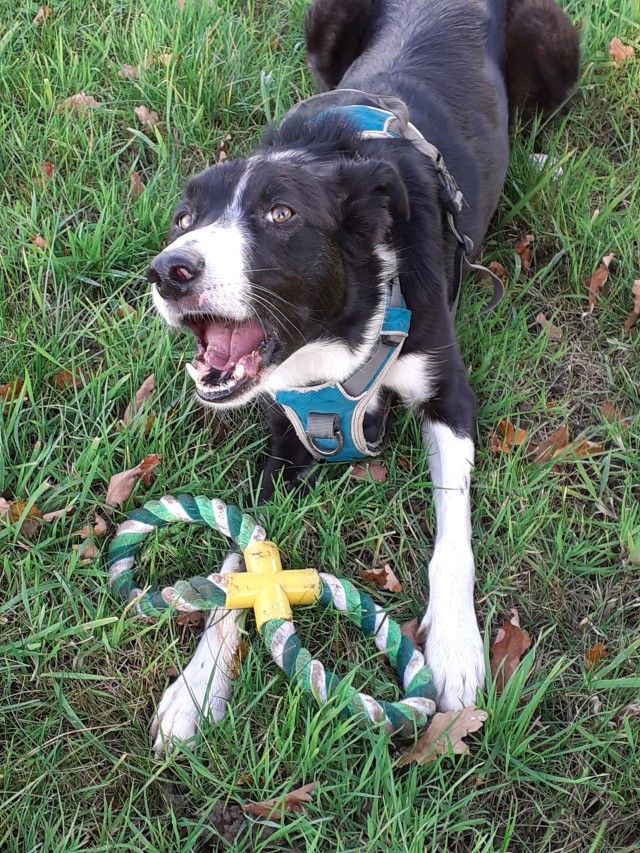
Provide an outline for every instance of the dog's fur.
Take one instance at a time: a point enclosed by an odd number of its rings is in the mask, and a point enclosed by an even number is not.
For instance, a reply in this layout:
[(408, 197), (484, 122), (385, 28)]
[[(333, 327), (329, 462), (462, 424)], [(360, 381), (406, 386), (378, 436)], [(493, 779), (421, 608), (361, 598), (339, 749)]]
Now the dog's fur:
[[(475, 402), (457, 344), (451, 312), (456, 243), (439, 200), (439, 181), (433, 165), (408, 140), (362, 139), (348, 121), (333, 116), (319, 122), (295, 109), (278, 130), (272, 130), (250, 158), (218, 165), (189, 180), (170, 233), (170, 243), (149, 268), (156, 306), (171, 325), (192, 327), (201, 342), (196, 388), (205, 402), (218, 407), (240, 406), (259, 394), (268, 402), (272, 441), (262, 481), (261, 500), (270, 499), (277, 476), (294, 485), (313, 461), (272, 399), (275, 392), (316, 382), (344, 380), (365, 360), (377, 336), (389, 278), (397, 271), (412, 319), (409, 338), (384, 383), (423, 416), (423, 433), (435, 495), (437, 534), (429, 569), (429, 606), (422, 622), (426, 658), (434, 677), (441, 710), (471, 703), (484, 680), (483, 646), (474, 611), (469, 487), (474, 458)], [(441, 151), (466, 200), (458, 225), (478, 246), (495, 209), (507, 170), (509, 110), (517, 103), (530, 110), (536, 98), (548, 110), (568, 97), (578, 73), (578, 40), (574, 28), (552, 0), (502, 0), (314, 0), (306, 20), (307, 57), (321, 90), (335, 89), (340, 103), (360, 101), (350, 89), (399, 98), (408, 105), (411, 121)], [(184, 740), (194, 734), (201, 711), (219, 720), (224, 713), (230, 660), (236, 643), (235, 614), (214, 614), (193, 660), (161, 700), (154, 732), (158, 752), (170, 735)], [(242, 378), (231, 373), (242, 358)], [(375, 400), (369, 416), (376, 420)]]

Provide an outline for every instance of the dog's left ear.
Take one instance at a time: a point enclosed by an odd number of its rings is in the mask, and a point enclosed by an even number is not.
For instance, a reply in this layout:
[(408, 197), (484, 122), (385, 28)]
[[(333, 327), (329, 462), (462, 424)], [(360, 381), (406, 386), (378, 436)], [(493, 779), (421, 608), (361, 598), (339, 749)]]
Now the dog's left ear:
[(392, 165), (383, 161), (370, 160), (343, 164), (339, 167), (338, 180), (340, 185), (342, 201), (343, 226), (358, 242), (365, 241), (377, 244), (383, 241), (394, 219), (408, 221), (410, 217), (409, 197), (406, 187), (398, 170)]

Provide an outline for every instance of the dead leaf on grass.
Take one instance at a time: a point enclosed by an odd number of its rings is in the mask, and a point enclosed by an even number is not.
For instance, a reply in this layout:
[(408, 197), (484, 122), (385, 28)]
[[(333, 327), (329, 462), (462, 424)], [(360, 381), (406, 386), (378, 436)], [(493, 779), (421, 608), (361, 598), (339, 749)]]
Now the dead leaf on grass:
[(630, 46), (624, 45), (622, 41), (616, 36), (610, 43), (609, 48), (609, 53), (616, 65), (622, 64), (622, 63), (634, 58), (635, 54), (634, 48)]
[(620, 426), (622, 430), (627, 430), (630, 425), (630, 417), (625, 416), (624, 412), (609, 401), (605, 401), (599, 408), (599, 410), (605, 419), (611, 423)]
[(536, 238), (531, 234), (526, 234), (519, 238), (515, 244), (515, 250), (520, 257), (521, 261), (521, 266), (522, 272), (526, 275), (529, 271), (532, 254), (532, 245)]
[(414, 748), (402, 756), (397, 766), (401, 767), (414, 762), (420, 765), (426, 764), (435, 760), (441, 755), (445, 755), (451, 752), (455, 755), (461, 755), (469, 752), (469, 748), (463, 738), (481, 728), (488, 717), (487, 711), (478, 710), (475, 706), (471, 705), (459, 711), (453, 710), (442, 713), (437, 713), (433, 716), (425, 733), (420, 736)]
[(53, 380), (58, 389), (63, 390), (70, 387), (79, 388), (84, 387), (85, 382), (84, 377), (75, 371), (61, 371), (53, 376)]
[(159, 123), (159, 116), (157, 112), (151, 111), (144, 105), (140, 105), (134, 109), (134, 112), (143, 126), (144, 130), (153, 130)]
[(42, 518), (45, 523), (50, 523), (57, 519), (62, 518), (66, 515), (70, 508), (65, 506), (64, 508), (57, 510), (49, 512), (43, 514)]
[(73, 548), (78, 554), (79, 561), (84, 564), (88, 564), (92, 562), (98, 554), (99, 550), (95, 544), (90, 538), (81, 543), (72, 545)]
[(0, 511), (4, 514), (8, 514), (9, 521), (14, 524), (20, 522), (20, 530), (25, 537), (29, 539), (33, 539), (42, 525), (43, 516), (37, 506), (32, 505), (24, 515), (28, 503), (23, 501), (4, 501)]
[(138, 479), (142, 479), (147, 488), (151, 485), (151, 477), (153, 469), (161, 463), (161, 457), (156, 454), (149, 454), (138, 465), (133, 468), (112, 476), (109, 482), (105, 502), (107, 506), (116, 507), (121, 506), (130, 496)]
[(40, 235), (34, 235), (29, 237), (29, 241), (39, 249), (43, 250), (47, 248), (47, 241)]
[(99, 538), (105, 535), (108, 529), (108, 522), (96, 512), (94, 524), (85, 524), (79, 531), (76, 531), (74, 535), (79, 535), (84, 540), (85, 540), (93, 536)]
[(41, 164), (40, 169), (41, 173), (48, 179), (50, 180), (54, 178), (56, 169), (55, 165), (51, 161), (47, 160)]
[(116, 311), (116, 315), (119, 319), (123, 319), (128, 316), (137, 314), (135, 307), (125, 303), (125, 306), (119, 306)]
[(634, 301), (632, 309), (627, 317), (623, 326), (625, 332), (629, 332), (637, 320), (640, 315), (640, 279), (634, 280), (632, 287), (632, 294)]
[(562, 330), (547, 319), (544, 313), (540, 312), (536, 317), (536, 322), (541, 325), (548, 335), (549, 339), (556, 341), (562, 340), (563, 334)]
[(66, 111), (70, 112), (79, 117), (83, 117), (89, 114), (92, 109), (102, 108), (103, 104), (97, 101), (91, 96), (83, 92), (66, 98), (58, 107), (57, 110), (60, 113)]
[(497, 434), (493, 434), (489, 436), (489, 449), (491, 453), (509, 453), (513, 446), (520, 446), (525, 442), (527, 435), (526, 431), (519, 428), (517, 430), (511, 422), (507, 420), (503, 420), (498, 423), (497, 428)]
[(534, 455), (534, 463), (546, 463), (556, 456), (560, 451), (568, 445), (569, 439), (569, 428), (565, 425), (558, 429), (531, 451)]
[(366, 479), (370, 477), (376, 482), (382, 483), (386, 482), (387, 476), (387, 469), (383, 464), (376, 460), (363, 463), (357, 463), (353, 465), (350, 472), (352, 476), (358, 479)]
[(598, 298), (603, 286), (607, 282), (609, 273), (609, 266), (615, 255), (611, 253), (604, 256), (596, 270), (591, 277), (582, 281), (583, 285), (588, 288), (589, 292), (588, 298), (589, 302), (589, 312), (592, 312), (597, 304)]
[(570, 461), (581, 458), (586, 458), (596, 453), (602, 452), (604, 448), (603, 444), (588, 440), (581, 436), (567, 445), (566, 450), (562, 454), (562, 461)]
[(133, 171), (130, 177), (129, 197), (133, 200), (138, 200), (145, 190), (146, 186), (142, 180), (139, 173), (137, 171)]
[(11, 382), (0, 385), (0, 401), (7, 405), (17, 398), (24, 385), (23, 380), (18, 379)]
[(411, 641), (414, 647), (419, 650), (423, 642), (423, 634), (420, 623), (417, 617), (407, 622), (403, 623), (400, 627), (401, 634)]
[(491, 261), (487, 266), (488, 269), (500, 279), (505, 286), (507, 285), (508, 281), (508, 275), (507, 271), (502, 264), (496, 261)]
[(123, 64), (117, 72), (118, 77), (122, 79), (139, 80), (140, 76), (140, 71), (139, 67), (127, 64)]
[(176, 617), (176, 622), (177, 626), (198, 629), (204, 627), (207, 615), (204, 611), (180, 611)]
[[(128, 404), (123, 417), (123, 424), (130, 427), (133, 423), (136, 415), (150, 396), (153, 391), (155, 379), (153, 373), (144, 380), (144, 381), (136, 393), (134, 400)], [(149, 432), (155, 420), (155, 413), (151, 412), (145, 422), (144, 429), (145, 435)]]
[(381, 589), (393, 592), (398, 592), (402, 591), (402, 586), (391, 568), (390, 564), (386, 563), (383, 567), (369, 570), (361, 570), (360, 577), (364, 580), (372, 581), (377, 586)]
[(41, 6), (36, 13), (32, 20), (32, 24), (38, 25), (42, 23), (51, 15), (52, 11), (51, 7), (45, 6)]
[(516, 610), (511, 621), (505, 622), (496, 635), (496, 639), (491, 648), (490, 666), (492, 677), (496, 684), (496, 690), (498, 694), (502, 692), (505, 684), (511, 677), (518, 667), (521, 656), (531, 647), (531, 640), (527, 632), (523, 631), (519, 625), (519, 617)]
[(604, 658), (607, 657), (607, 653), (602, 642), (598, 642), (593, 648), (587, 650), (585, 654), (585, 665), (587, 670), (594, 670), (600, 666)]
[(2, 497), (0, 497), (0, 516), (7, 515), (10, 511), (10, 505), (8, 501)]
[(316, 787), (316, 783), (314, 782), (280, 796), (266, 800), (259, 803), (250, 803), (242, 805), (243, 811), (259, 817), (269, 818), (282, 816), (285, 813), (296, 813), (304, 811), (304, 805), (312, 801), (311, 794)]

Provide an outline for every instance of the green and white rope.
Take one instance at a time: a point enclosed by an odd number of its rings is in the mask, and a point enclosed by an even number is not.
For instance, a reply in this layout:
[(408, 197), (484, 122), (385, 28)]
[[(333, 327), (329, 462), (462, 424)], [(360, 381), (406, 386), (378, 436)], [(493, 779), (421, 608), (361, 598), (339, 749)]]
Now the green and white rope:
[[(338, 693), (348, 700), (343, 714), (384, 726), (388, 734), (412, 738), (435, 711), (436, 690), (423, 656), (401, 632), (399, 625), (365, 593), (359, 590), (350, 582), (327, 573), (320, 573), (321, 591), (317, 604), (346, 614), (391, 662), (403, 687), (404, 697), (395, 703), (379, 700), (345, 685), (301, 644), (292, 621), (277, 619), (266, 622), (262, 628), (262, 638), (274, 660), (292, 682), (322, 705)], [(160, 616), (168, 610), (173, 616), (180, 611), (196, 611), (224, 607), (226, 602), (226, 579), (224, 574), (211, 574), (207, 578), (198, 576), (158, 591), (143, 590), (136, 584), (133, 573), (136, 558), (148, 533), (176, 522), (193, 523), (219, 531), (244, 550), (250, 543), (266, 540), (266, 532), (251, 516), (216, 499), (180, 495), (146, 503), (141, 509), (134, 510), (118, 528), (107, 555), (112, 590), (126, 603), (135, 605), (138, 614), (147, 618)]]

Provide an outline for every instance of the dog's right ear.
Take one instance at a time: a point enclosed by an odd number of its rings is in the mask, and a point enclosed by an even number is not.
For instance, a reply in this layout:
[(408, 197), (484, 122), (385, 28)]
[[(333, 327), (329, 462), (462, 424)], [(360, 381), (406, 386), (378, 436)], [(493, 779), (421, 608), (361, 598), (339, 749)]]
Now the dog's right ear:
[(341, 194), (342, 225), (345, 232), (358, 244), (377, 245), (385, 240), (394, 219), (408, 221), (410, 217), (410, 209), (408, 192), (399, 171), (390, 163), (374, 160), (340, 164), (337, 177)]
[(305, 37), (308, 64), (315, 76), (319, 91), (334, 89), (350, 66), (362, 51), (364, 34), (370, 17), (372, 0), (315, 0), (308, 10), (305, 22)]

